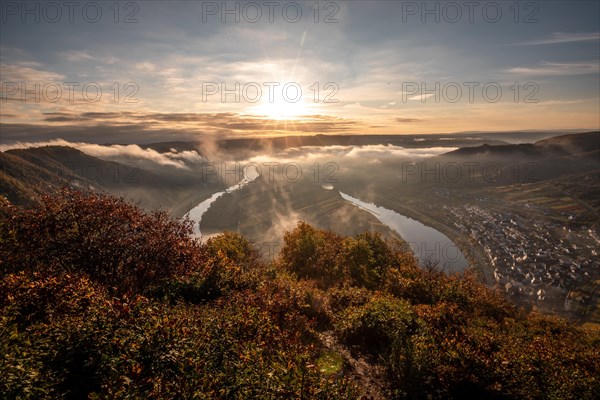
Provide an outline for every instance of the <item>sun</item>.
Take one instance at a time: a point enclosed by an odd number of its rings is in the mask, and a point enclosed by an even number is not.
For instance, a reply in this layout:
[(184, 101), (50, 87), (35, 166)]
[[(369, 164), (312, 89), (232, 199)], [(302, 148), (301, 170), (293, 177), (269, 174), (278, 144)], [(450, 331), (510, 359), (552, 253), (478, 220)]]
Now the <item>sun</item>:
[(265, 116), (271, 119), (281, 120), (282, 119), (295, 119), (307, 114), (308, 113), (307, 108), (304, 104), (292, 103), (283, 101), (281, 102), (274, 102), (270, 104), (266, 104), (261, 107)]
[(273, 120), (284, 120), (297, 119), (315, 112), (314, 105), (309, 103), (302, 98), (300, 98), (296, 101), (292, 101), (296, 99), (285, 98), (282, 96), (275, 95), (272, 99), (262, 99), (255, 107), (251, 107), (248, 111), (252, 114), (258, 115)]
[(265, 102), (251, 109), (252, 113), (263, 116), (267, 118), (275, 120), (296, 119), (300, 118), (301, 116), (309, 114), (308, 104), (304, 104), (302, 100), (295, 103), (293, 103), (283, 100), (278, 100), (280, 101)]

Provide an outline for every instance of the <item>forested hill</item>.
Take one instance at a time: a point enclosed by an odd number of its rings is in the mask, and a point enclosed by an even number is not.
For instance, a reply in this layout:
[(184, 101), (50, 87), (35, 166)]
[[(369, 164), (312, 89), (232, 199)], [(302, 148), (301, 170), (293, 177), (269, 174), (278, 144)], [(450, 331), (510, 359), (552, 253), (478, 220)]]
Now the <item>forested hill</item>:
[(561, 320), (516, 310), (500, 293), (482, 285), (470, 274), (450, 276), (432, 267), (421, 269), (406, 248), (368, 232), (346, 238), (302, 223), (283, 237), (280, 252), (273, 262), (265, 263), (251, 243), (238, 234), (225, 233), (202, 244), (191, 238), (191, 223), (172, 219), (166, 212), (148, 213), (120, 199), (106, 195), (64, 190), (59, 195), (42, 197), (36, 208), (15, 206), (2, 199), (0, 204), (0, 392), (7, 398), (225, 398), (388, 399), (463, 398), (518, 399), (597, 399), (600, 387), (600, 335)]
[(171, 210), (174, 215), (181, 215), (197, 204), (199, 200), (225, 186), (217, 180), (204, 179), (200, 174), (185, 169), (167, 168), (155, 168), (155, 172), (144, 168), (145, 164), (134, 162), (118, 162), (106, 160), (89, 155), (77, 149), (66, 146), (46, 146), (8, 150), (0, 153), (0, 194), (14, 204), (32, 205), (39, 204), (43, 195), (57, 192), (64, 187), (81, 190), (89, 190), (123, 196), (138, 203), (147, 210), (162, 208)]

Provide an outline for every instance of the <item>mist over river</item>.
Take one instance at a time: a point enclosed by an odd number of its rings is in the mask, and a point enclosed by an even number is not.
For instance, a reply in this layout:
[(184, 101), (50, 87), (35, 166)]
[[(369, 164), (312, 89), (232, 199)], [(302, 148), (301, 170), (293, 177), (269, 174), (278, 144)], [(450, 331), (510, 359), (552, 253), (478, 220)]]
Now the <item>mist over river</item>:
[(198, 205), (189, 211), (187, 215), (194, 223), (194, 235), (201, 238), (200, 224), (203, 216), (217, 199), (226, 193), (230, 193), (241, 188), (256, 179), (260, 176), (258, 171), (254, 166), (250, 166), (243, 169), (244, 178), (238, 183), (229, 187), (226, 190), (214, 193), (212, 196), (198, 204)]
[[(450, 272), (459, 272), (468, 267), (468, 263), (461, 251), (448, 237), (435, 229), (425, 225), (418, 221), (407, 217), (394, 211), (361, 200), (344, 193), (339, 192), (342, 199), (372, 214), (382, 223), (400, 235), (408, 244), (415, 255), (423, 265), (427, 261), (437, 262), (439, 266)], [(243, 169), (244, 177), (240, 182), (222, 191), (217, 192), (191, 209), (187, 215), (194, 223), (194, 235), (203, 239), (200, 226), (203, 217), (215, 201), (223, 195), (237, 190), (252, 182), (260, 177), (260, 173), (253, 165)], [(323, 185), (323, 190), (333, 190), (333, 185)]]

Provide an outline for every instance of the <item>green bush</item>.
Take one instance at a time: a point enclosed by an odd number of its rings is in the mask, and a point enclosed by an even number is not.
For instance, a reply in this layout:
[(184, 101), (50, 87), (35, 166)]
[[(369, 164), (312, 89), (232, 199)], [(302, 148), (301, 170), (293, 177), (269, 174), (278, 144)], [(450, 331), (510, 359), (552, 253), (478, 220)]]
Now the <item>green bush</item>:
[(346, 238), (344, 245), (344, 262), (347, 267), (350, 280), (353, 285), (364, 287), (371, 289), (379, 289), (388, 270), (394, 265), (395, 259), (389, 244), (385, 242), (378, 233), (365, 232), (358, 235), (354, 238)]
[(259, 260), (260, 256), (257, 250), (248, 240), (238, 233), (230, 232), (225, 232), (216, 236), (212, 237), (206, 242), (205, 249), (210, 256), (217, 257), (217, 256), (224, 257), (248, 269), (256, 268), (260, 265)]
[(345, 280), (343, 268), (340, 264), (340, 254), (343, 244), (343, 238), (331, 232), (319, 230), (303, 222), (299, 222), (293, 231), (284, 233), (284, 245), (280, 251), (279, 263), (283, 268), (295, 274), (299, 277), (315, 280), (320, 287), (327, 287)]
[(343, 286), (331, 288), (328, 292), (329, 302), (329, 306), (334, 317), (349, 307), (363, 306), (365, 304), (372, 298), (372, 292), (365, 288), (345, 285)]
[(387, 242), (377, 233), (365, 232), (353, 238), (344, 238), (331, 232), (317, 229), (303, 222), (299, 222), (295, 229), (284, 234), (284, 244), (281, 250), (279, 261), (279, 266), (301, 278), (314, 280), (322, 288), (345, 284), (367, 288), (373, 290), (382, 288), (390, 271), (408, 268), (416, 268), (417, 263), (412, 254), (401, 250), (402, 246), (398, 243)]
[(366, 351), (373, 354), (385, 354), (390, 351), (393, 343), (397, 341), (404, 341), (411, 333), (415, 327), (415, 317), (411, 305), (407, 302), (385, 294), (379, 294), (374, 296), (364, 305), (351, 307), (342, 312), (337, 319), (335, 326), (338, 336), (347, 344), (359, 346)]

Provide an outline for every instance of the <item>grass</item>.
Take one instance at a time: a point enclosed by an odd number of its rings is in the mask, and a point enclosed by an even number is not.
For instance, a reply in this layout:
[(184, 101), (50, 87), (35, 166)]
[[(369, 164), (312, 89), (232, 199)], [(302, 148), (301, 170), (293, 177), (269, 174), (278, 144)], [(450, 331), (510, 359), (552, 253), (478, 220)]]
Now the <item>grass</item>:
[(316, 362), (317, 367), (321, 373), (328, 375), (336, 374), (341, 372), (343, 367), (344, 361), (341, 355), (337, 352), (333, 350), (327, 350), (322, 353), (319, 357)]

